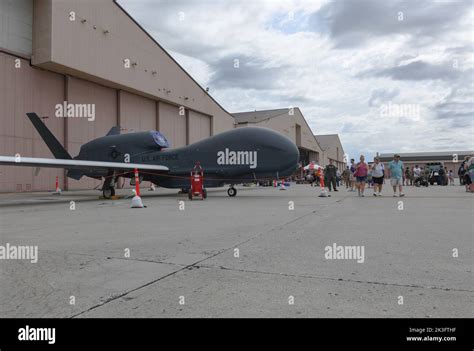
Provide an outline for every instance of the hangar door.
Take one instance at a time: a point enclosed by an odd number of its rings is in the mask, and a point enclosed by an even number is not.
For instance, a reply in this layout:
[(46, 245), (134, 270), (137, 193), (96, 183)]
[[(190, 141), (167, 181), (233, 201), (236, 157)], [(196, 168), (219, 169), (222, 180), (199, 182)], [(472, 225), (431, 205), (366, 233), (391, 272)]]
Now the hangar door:
[(120, 97), (120, 125), (124, 130), (125, 133), (132, 132), (147, 131), (156, 129), (156, 102), (153, 100), (123, 91), (119, 91)]
[[(109, 88), (87, 81), (76, 78), (69, 77), (68, 82), (68, 103), (85, 105), (94, 110), (95, 114), (94, 118), (67, 118), (67, 130), (68, 150), (72, 157), (76, 156), (79, 152), (81, 145), (93, 139), (104, 136), (112, 127), (117, 125), (117, 97), (116, 90)], [(79, 181), (68, 179), (69, 189), (91, 189), (101, 184), (102, 182), (84, 177)]]
[[(40, 157), (51, 158), (52, 154), (25, 114), (34, 111), (41, 117), (45, 117), (43, 121), (62, 144), (64, 141), (64, 120), (55, 117), (55, 105), (64, 101), (64, 83), (63, 76), (31, 67), (28, 61), (20, 59), (21, 69), (15, 67), (17, 57), (0, 53), (0, 155), (13, 155), (18, 154), (25, 157)], [(35, 167), (16, 167), (0, 166), (0, 192), (41, 191), (54, 189), (55, 177), (59, 176), (62, 187), (64, 173), (62, 169), (42, 168), (38, 174)], [(0, 26), (1, 24), (1, 3), (0, 5)]]
[(182, 147), (186, 145), (186, 116), (183, 108), (183, 112), (181, 114), (178, 107), (166, 103), (160, 102), (159, 105), (159, 130), (167, 139), (170, 143), (172, 148)]
[(211, 117), (190, 110), (188, 114), (189, 118), (189, 144), (196, 142), (211, 136)]

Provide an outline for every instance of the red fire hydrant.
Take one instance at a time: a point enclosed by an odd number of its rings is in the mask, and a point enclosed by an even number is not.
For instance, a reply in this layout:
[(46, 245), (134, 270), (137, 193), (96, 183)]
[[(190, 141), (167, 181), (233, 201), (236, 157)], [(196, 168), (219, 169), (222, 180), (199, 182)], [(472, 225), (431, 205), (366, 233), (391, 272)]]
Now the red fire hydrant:
[(207, 197), (207, 193), (205, 188), (204, 187), (203, 170), (198, 161), (191, 172), (190, 179), (190, 189), (188, 193), (188, 197), (191, 201), (194, 197), (200, 197), (202, 201), (203, 200)]

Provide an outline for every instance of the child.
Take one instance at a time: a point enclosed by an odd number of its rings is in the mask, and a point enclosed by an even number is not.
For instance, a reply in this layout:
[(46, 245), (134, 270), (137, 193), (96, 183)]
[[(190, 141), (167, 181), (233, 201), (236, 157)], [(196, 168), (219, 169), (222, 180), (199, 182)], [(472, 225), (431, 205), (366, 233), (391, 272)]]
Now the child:
[(454, 174), (453, 170), (450, 170), (449, 173), (448, 178), (449, 176), (449, 181), (450, 185), (454, 185), (452, 186), (456, 185), (454, 183)]

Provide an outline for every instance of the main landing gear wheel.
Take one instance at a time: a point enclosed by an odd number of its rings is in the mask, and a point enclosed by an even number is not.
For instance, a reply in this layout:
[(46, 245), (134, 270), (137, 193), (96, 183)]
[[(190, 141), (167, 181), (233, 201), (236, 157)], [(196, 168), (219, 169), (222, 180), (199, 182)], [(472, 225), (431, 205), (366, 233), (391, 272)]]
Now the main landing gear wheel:
[(237, 192), (237, 191), (234, 187), (230, 187), (227, 192), (229, 193), (227, 194), (231, 197), (232, 197), (236, 196)]
[(115, 189), (112, 187), (107, 188), (103, 189), (103, 197), (107, 199), (109, 199), (114, 196), (115, 196)]
[(105, 199), (109, 199), (114, 196), (115, 196), (115, 186), (117, 182), (117, 176), (116, 178), (113, 171), (109, 171), (107, 175), (104, 180), (102, 188), (103, 196)]
[(203, 197), (205, 200), (207, 197), (207, 190), (206, 189), (202, 189)]

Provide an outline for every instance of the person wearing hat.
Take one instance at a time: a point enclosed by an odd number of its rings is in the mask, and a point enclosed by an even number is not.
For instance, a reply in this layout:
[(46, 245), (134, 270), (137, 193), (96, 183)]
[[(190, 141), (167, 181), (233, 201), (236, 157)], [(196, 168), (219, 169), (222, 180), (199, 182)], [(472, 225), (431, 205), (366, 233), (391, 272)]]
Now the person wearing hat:
[(399, 191), (399, 196), (402, 197), (406, 195), (402, 192), (403, 182), (404, 167), (403, 163), (400, 159), (400, 155), (395, 153), (393, 161), (391, 161), (388, 165), (387, 170), (388, 170), (390, 174), (391, 184), (393, 188), (394, 193), (393, 196), (396, 197), (396, 193), (397, 187), (398, 185)]

